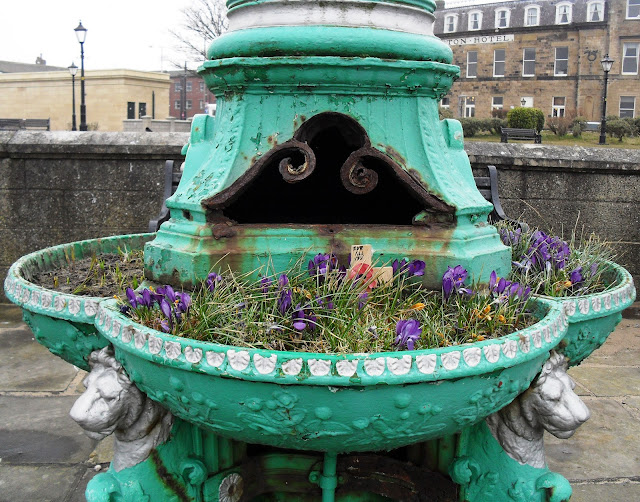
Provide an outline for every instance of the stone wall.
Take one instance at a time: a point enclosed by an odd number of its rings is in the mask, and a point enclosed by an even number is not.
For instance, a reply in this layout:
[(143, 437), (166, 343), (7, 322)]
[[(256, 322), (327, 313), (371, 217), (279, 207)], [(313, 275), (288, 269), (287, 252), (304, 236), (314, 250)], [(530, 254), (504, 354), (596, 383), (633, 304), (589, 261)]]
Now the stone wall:
[(188, 141), (188, 134), (178, 133), (39, 132), (31, 131), (12, 132), (0, 132), (0, 265), (0, 279), (3, 283), (8, 267), (20, 256), (48, 246), (78, 240), (120, 234), (146, 232), (149, 220), (158, 215), (162, 204), (164, 159), (180, 159), (181, 148)]
[[(164, 160), (180, 158), (180, 150), (189, 138), (185, 133), (134, 133), (17, 131), (0, 133), (0, 280), (4, 281), (7, 269), (20, 256), (44, 247), (76, 240), (128, 233), (145, 232), (149, 221), (158, 214), (162, 201)], [(618, 261), (627, 266), (640, 280), (640, 150), (564, 148), (543, 145), (475, 143), (465, 145), (473, 166), (477, 168), (492, 163), (499, 169), (500, 196), (506, 213), (514, 218), (520, 216), (533, 225), (569, 231), (577, 223), (609, 240), (617, 241), (621, 256)]]
[(593, 232), (602, 238), (615, 243), (618, 254), (617, 262), (626, 266), (634, 275), (637, 285), (640, 278), (640, 150), (601, 148), (562, 147), (526, 144), (512, 144), (469, 142), (465, 146), (475, 173), (480, 174), (482, 165), (495, 164), (499, 173), (499, 194), (505, 213), (512, 218), (519, 218), (543, 229), (552, 229), (559, 233), (564, 231), (565, 237), (576, 226), (588, 233)]

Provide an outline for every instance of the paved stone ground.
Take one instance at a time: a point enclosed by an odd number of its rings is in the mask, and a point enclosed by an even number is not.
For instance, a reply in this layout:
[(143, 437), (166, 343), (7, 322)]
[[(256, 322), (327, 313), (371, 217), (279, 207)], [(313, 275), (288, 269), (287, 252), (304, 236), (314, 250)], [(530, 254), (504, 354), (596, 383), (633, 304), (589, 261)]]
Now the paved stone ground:
[[(109, 438), (98, 444), (87, 437), (68, 415), (73, 402), (83, 389), (82, 380), (84, 373), (54, 356), (36, 342), (21, 318), (21, 310), (14, 306), (0, 305), (0, 473), (0, 502), (74, 502), (84, 500), (84, 489), (91, 478), (100, 470), (106, 469), (112, 454), (112, 443)], [(640, 500), (640, 452), (637, 447), (640, 434), (640, 318), (623, 320), (605, 344), (580, 366), (569, 371), (577, 383), (577, 389), (592, 412), (591, 418), (569, 440), (558, 440), (550, 435), (545, 439), (549, 467), (569, 479), (574, 489), (573, 502), (627, 502)], [(637, 315), (640, 311), (636, 303), (636, 310), (628, 314)]]

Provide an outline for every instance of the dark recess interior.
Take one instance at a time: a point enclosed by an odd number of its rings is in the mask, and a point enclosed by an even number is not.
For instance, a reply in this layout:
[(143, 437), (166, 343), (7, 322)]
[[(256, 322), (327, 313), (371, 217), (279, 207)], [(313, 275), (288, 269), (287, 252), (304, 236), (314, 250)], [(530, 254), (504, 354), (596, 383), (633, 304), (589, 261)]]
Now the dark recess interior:
[[(278, 160), (267, 165), (238, 198), (223, 209), (223, 214), (241, 224), (368, 224), (411, 225), (413, 217), (425, 208), (409, 188), (401, 184), (395, 176), (391, 164), (373, 157), (366, 158), (363, 165), (378, 172), (378, 184), (374, 190), (366, 194), (356, 195), (345, 189), (340, 178), (340, 169), (351, 153), (368, 143), (366, 134), (360, 125), (349, 117), (334, 113), (324, 113), (316, 116), (307, 121), (294, 136), (297, 140), (307, 143), (316, 155), (315, 171), (307, 178), (296, 183), (285, 183), (278, 169)], [(303, 156), (293, 154), (292, 161), (302, 162)]]

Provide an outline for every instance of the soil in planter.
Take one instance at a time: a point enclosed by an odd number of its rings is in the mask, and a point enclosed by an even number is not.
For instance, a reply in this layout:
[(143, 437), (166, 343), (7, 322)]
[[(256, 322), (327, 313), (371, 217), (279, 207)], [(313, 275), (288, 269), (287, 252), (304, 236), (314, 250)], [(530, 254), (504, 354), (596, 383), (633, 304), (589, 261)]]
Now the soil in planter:
[(66, 267), (46, 272), (37, 273), (31, 278), (31, 282), (44, 288), (81, 296), (102, 297), (111, 297), (117, 294), (122, 294), (126, 287), (136, 287), (143, 281), (143, 255), (142, 250), (125, 254), (112, 253), (99, 255), (76, 260), (71, 263)]

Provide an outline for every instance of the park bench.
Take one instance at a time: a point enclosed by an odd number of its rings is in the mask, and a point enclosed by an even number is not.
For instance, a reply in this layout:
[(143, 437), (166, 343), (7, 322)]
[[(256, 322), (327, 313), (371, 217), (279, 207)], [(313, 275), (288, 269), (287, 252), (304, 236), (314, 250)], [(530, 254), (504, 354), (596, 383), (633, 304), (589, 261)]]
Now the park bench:
[(9, 130), (32, 129), (43, 129), (49, 131), (50, 129), (50, 119), (0, 119), (0, 130)]
[(521, 140), (534, 140), (534, 143), (539, 144), (542, 142), (541, 135), (535, 129), (531, 129), (511, 128), (501, 127), (501, 143), (508, 143), (508, 139)]
[[(490, 222), (495, 222), (504, 220), (515, 221), (507, 217), (501, 205), (498, 190), (498, 177), (497, 168), (493, 165), (487, 165), (487, 176), (478, 176), (474, 177), (475, 184), (482, 196), (489, 202), (493, 204), (494, 208), (489, 216)], [(170, 216), (168, 208), (166, 206), (166, 200), (176, 191), (182, 175), (182, 171), (177, 166), (174, 160), (166, 160), (164, 170), (164, 185), (163, 202), (161, 210), (157, 217), (149, 221), (149, 232), (157, 232), (161, 224), (168, 220)], [(516, 223), (521, 226), (526, 224), (519, 222)]]

